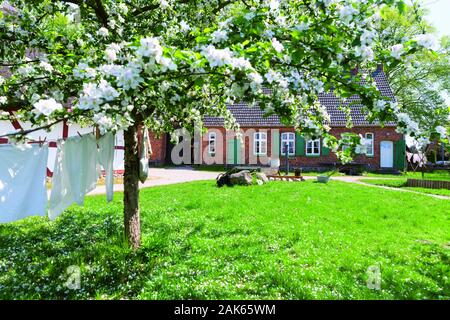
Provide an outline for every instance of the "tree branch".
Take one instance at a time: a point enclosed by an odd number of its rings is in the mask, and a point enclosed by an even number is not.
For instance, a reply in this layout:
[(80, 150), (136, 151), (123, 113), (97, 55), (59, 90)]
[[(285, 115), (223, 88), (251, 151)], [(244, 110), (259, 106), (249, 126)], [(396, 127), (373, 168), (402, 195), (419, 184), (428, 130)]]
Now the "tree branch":
[(21, 65), (31, 63), (40, 62), (39, 58), (34, 60), (31, 60), (19, 62), (18, 63), (2, 62), (1, 61), (0, 66), (5, 67), (9, 67)]
[(40, 130), (44, 130), (50, 128), (55, 125), (66, 120), (68, 120), (68, 117), (64, 117), (64, 118), (57, 120), (48, 124), (44, 126), (39, 127), (27, 130), (22, 130), (11, 133), (0, 135), (0, 138), (7, 137), (21, 136), (25, 136), (29, 134)]
[(97, 16), (100, 20), (103, 26), (106, 27), (107, 27), (108, 23), (108, 14), (101, 0), (95, 0), (96, 5), (94, 8), (95, 11)]

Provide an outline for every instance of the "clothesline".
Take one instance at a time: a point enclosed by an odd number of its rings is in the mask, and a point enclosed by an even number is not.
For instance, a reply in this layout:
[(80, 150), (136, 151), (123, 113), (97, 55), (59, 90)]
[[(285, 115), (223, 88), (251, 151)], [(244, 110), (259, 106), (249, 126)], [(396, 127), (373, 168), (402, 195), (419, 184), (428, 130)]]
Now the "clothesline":
[[(78, 135), (47, 142), (47, 138), (30, 141), (23, 145), (7, 144), (0, 144), (0, 223), (14, 221), (33, 215), (46, 216), (48, 206), (48, 218), (54, 219), (73, 203), (83, 205), (85, 195), (95, 188), (99, 177), (104, 171), (106, 180), (107, 202), (113, 199), (114, 173), (113, 163), (115, 148), (115, 137), (111, 132), (97, 138), (93, 132), (81, 135), (78, 131)], [(140, 170), (139, 175), (142, 182), (148, 177), (148, 156), (152, 152), (147, 128), (143, 128), (143, 132), (139, 140), (140, 158)], [(47, 199), (46, 182), (46, 175), (49, 152), (48, 152), (50, 144), (55, 144), (57, 151), (54, 166), (50, 199)]]

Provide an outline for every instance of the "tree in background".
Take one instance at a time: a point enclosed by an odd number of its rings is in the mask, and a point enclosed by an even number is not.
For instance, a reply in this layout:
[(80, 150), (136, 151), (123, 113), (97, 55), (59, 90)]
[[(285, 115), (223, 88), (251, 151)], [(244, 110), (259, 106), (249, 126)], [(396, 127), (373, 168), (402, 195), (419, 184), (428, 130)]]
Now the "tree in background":
[[(348, 161), (362, 142), (358, 136), (338, 140), (329, 134), (329, 117), (325, 108), (319, 103), (318, 94), (332, 90), (344, 102), (346, 98), (358, 94), (370, 121), (397, 121), (399, 132), (425, 137), (447, 136), (436, 127), (419, 128), (410, 110), (381, 96), (369, 72), (352, 75), (350, 70), (358, 66), (363, 70), (371, 70), (379, 63), (390, 66), (401, 66), (422, 51), (432, 52), (435, 47), (434, 38), (427, 34), (417, 34), (386, 47), (381, 45), (376, 29), (383, 17), (380, 13), (381, 6), (404, 8), (403, 0), (241, 0), (153, 0), (64, 0), (58, 1), (12, 0), (2, 2), (0, 13), (0, 62), (5, 76), (0, 78), (0, 103), (2, 110), (19, 109), (16, 114), (2, 113), (1, 119), (30, 121), (36, 130), (50, 127), (61, 121), (80, 122), (98, 126), (101, 132), (124, 130), (125, 147), (124, 202), (124, 228), (130, 246), (136, 248), (140, 245), (138, 128), (145, 125), (155, 132), (171, 132), (178, 127), (192, 128), (205, 114), (224, 117), (227, 129), (239, 129), (226, 105), (244, 100), (258, 106), (268, 114), (277, 114), (285, 124), (294, 126), (306, 136), (323, 137), (325, 145), (335, 151), (342, 161)], [(24, 137), (28, 132), (12, 132), (10, 136)], [(272, 89), (270, 93), (263, 91), (264, 86)]]
[[(392, 90), (400, 105), (410, 114), (412, 119), (417, 122), (420, 128), (437, 128), (445, 138), (444, 128), (449, 129), (450, 102), (450, 37), (442, 37), (440, 43), (436, 42), (434, 46), (435, 51), (425, 51), (415, 52), (410, 56), (405, 57), (407, 63), (399, 64), (386, 64), (385, 68)], [(379, 30), (381, 46), (390, 47), (401, 44), (418, 34), (425, 33), (436, 34), (431, 24), (424, 19), (426, 12), (418, 2), (410, 6), (402, 7), (402, 12), (397, 8), (386, 8), (382, 10), (383, 19)], [(429, 143), (429, 137), (418, 136), (419, 143), (426, 147)]]

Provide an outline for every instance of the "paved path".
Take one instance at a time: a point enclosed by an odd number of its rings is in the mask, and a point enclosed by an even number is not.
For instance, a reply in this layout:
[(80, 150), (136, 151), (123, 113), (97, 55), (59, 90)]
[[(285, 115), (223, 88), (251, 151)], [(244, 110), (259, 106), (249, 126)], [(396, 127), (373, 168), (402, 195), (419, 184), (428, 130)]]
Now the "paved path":
[[(192, 169), (188, 167), (186, 168), (150, 168), (149, 173), (149, 178), (144, 184), (140, 183), (140, 189), (144, 188), (162, 185), (172, 184), (186, 182), (202, 180), (211, 180), (216, 178), (219, 173), (217, 172), (212, 172), (192, 170)], [(101, 185), (89, 193), (89, 195), (102, 194), (106, 194), (106, 187), (103, 185)], [(123, 184), (114, 184), (114, 192), (119, 192), (123, 191)]]

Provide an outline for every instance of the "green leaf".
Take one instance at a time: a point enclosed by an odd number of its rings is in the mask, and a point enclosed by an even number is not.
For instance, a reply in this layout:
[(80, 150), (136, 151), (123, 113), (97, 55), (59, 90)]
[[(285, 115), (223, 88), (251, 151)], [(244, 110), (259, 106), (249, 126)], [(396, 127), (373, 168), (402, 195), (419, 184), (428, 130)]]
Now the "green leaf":
[(406, 9), (406, 4), (402, 1), (398, 1), (396, 5), (398, 10), (400, 13), (404, 13)]

